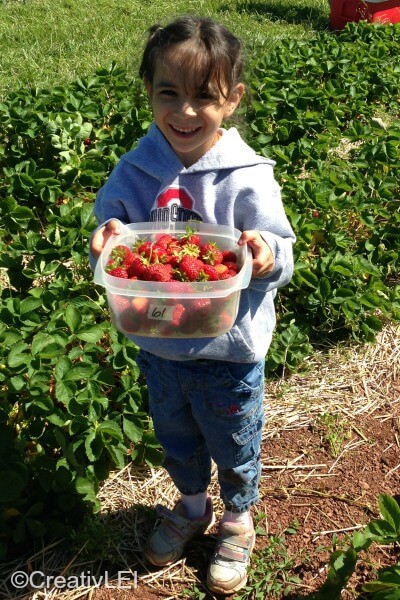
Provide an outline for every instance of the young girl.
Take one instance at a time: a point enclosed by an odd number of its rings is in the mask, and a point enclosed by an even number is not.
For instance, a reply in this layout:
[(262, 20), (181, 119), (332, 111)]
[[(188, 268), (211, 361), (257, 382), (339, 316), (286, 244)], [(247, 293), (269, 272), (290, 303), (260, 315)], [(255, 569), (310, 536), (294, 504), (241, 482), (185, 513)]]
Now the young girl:
[(243, 95), (241, 46), (239, 40), (221, 25), (209, 19), (187, 16), (176, 20), (165, 27), (153, 26), (139, 69), (152, 105), (154, 121), (147, 135), (141, 139), (136, 149), (124, 155), (97, 196), (94, 210), (100, 225), (91, 236), (91, 255), (96, 260), (110, 235), (119, 234), (121, 223), (158, 221), (163, 223), (195, 219), (210, 223), (233, 226), (242, 231), (239, 244), (249, 244), (253, 254), (252, 279), (248, 289), (242, 291), (237, 321), (229, 332), (218, 337), (176, 339), (129, 336), (140, 349), (137, 361), (147, 380), (150, 410), (156, 435), (164, 451), (164, 465), (180, 493), (180, 498), (174, 508), (158, 507), (161, 520), (144, 548), (144, 555), (153, 565), (164, 566), (180, 559), (189, 540), (206, 530), (213, 521), (213, 506), (207, 491), (211, 476), (211, 460), (217, 464), (221, 496), (225, 509), (219, 528), (217, 546), (208, 568), (207, 585), (213, 593), (230, 594), (244, 587), (255, 536), (250, 509), (258, 500), (261, 437), (263, 424), (264, 360), (275, 324), (274, 299), (278, 288), (288, 283), (293, 271), (292, 248), (294, 236), (282, 206), (279, 187), (273, 176), (273, 162), (257, 155), (241, 138), (235, 128), (222, 129), (222, 122), (233, 114)]

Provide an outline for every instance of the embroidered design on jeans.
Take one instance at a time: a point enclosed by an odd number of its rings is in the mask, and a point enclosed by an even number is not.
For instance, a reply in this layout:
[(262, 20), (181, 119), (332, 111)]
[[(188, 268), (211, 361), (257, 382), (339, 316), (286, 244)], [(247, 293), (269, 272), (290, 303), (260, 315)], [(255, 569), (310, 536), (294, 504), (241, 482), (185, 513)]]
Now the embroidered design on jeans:
[(217, 403), (213, 405), (215, 406), (216, 412), (221, 416), (226, 414), (226, 415), (230, 416), (240, 412), (240, 407), (233, 403), (229, 406), (225, 406), (221, 403)]

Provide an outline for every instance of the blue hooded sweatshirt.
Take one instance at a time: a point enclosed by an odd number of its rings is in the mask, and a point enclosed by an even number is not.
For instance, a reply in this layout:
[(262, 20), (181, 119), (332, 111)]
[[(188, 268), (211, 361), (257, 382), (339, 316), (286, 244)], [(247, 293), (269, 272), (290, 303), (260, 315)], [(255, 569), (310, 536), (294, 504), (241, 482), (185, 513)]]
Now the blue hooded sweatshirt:
[(284, 211), (279, 188), (273, 173), (274, 162), (258, 155), (243, 141), (235, 128), (218, 130), (221, 136), (215, 145), (190, 167), (185, 168), (159, 129), (153, 123), (147, 135), (140, 140), (137, 147), (123, 155), (98, 194), (95, 204), (95, 215), (101, 226), (111, 219), (119, 219), (123, 224), (153, 221), (165, 223), (195, 219), (208, 223), (231, 226), (241, 230), (258, 230), (274, 255), (274, 269), (265, 277), (252, 279), (248, 288), (242, 290), (237, 319), (231, 330), (221, 336), (205, 338), (155, 338), (133, 335), (128, 336), (139, 347), (161, 357), (174, 360), (213, 359), (244, 363), (251, 363), (265, 358), (276, 322), (274, 300), (278, 288), (290, 282), (293, 271), (292, 247), (295, 237)]

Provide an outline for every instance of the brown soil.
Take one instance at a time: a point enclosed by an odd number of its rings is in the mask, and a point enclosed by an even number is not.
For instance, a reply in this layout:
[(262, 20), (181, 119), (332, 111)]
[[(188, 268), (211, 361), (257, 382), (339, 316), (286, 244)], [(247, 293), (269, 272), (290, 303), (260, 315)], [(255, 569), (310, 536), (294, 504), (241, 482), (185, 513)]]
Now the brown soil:
[[(342, 442), (333, 457), (327, 436), (327, 428), (321, 423), (290, 431), (285, 431), (264, 442), (264, 467), (261, 488), (260, 502), (254, 514), (259, 526), (265, 529), (266, 534), (257, 537), (256, 553), (267, 547), (272, 536), (279, 536), (296, 521), (297, 533), (284, 536), (284, 543), (294, 563), (291, 574), (296, 574), (302, 582), (293, 588), (293, 598), (301, 598), (318, 589), (326, 577), (327, 562), (332, 551), (334, 538), (338, 549), (346, 540), (346, 536), (378, 516), (377, 497), (382, 493), (394, 495), (400, 494), (400, 411), (393, 415), (393, 405), (381, 407), (375, 412), (341, 424), (343, 428)], [(374, 578), (379, 567), (396, 564), (400, 559), (399, 549), (374, 545), (362, 556), (343, 598), (352, 598), (363, 582)], [(93, 600), (116, 600), (181, 598), (182, 583), (175, 585), (173, 577), (166, 576), (164, 585), (159, 580), (150, 586), (140, 583), (140, 575), (138, 585), (134, 592), (98, 589), (93, 596)], [(208, 557), (212, 551), (214, 539), (213, 531), (194, 543), (187, 553), (186, 563), (195, 571), (199, 589), (208, 594), (203, 587)], [(209, 593), (205, 598), (213, 598)]]
[[(263, 443), (263, 469), (260, 490), (260, 501), (252, 514), (259, 531), (252, 563), (256, 573), (250, 573), (249, 584), (253, 590), (260, 579), (277, 570), (277, 561), (289, 563), (286, 571), (281, 569), (273, 589), (278, 593), (266, 592), (256, 598), (275, 599), (280, 598), (305, 599), (320, 588), (326, 578), (328, 561), (333, 550), (347, 548), (349, 537), (379, 515), (378, 498), (381, 493), (390, 494), (398, 500), (400, 495), (400, 326), (388, 326), (375, 345), (350, 349), (336, 349), (311, 358), (306, 371), (267, 385), (265, 407), (267, 418)], [(89, 585), (76, 589), (13, 595), (4, 582), (0, 582), (0, 597), (15, 600), (46, 600), (51, 597), (60, 600), (175, 600), (187, 597), (184, 590), (196, 588), (200, 591), (194, 598), (208, 600), (214, 597), (204, 588), (207, 564), (215, 544), (216, 527), (192, 543), (182, 561), (159, 571), (143, 564), (141, 549), (155, 522), (154, 505), (159, 502), (171, 507), (178, 496), (175, 488), (163, 469), (127, 467), (109, 478), (101, 488), (102, 514), (98, 530), (78, 545), (74, 555), (64, 555), (61, 548), (45, 549), (13, 570), (38, 570), (53, 574), (80, 573), (109, 576), (108, 586)], [(367, 551), (360, 554), (356, 569), (341, 597), (345, 600), (360, 598), (361, 584), (376, 578), (378, 568), (400, 563), (399, 546), (380, 546), (374, 543)], [(210, 489), (217, 517), (223, 514), (215, 472)], [(299, 582), (292, 585), (289, 597), (283, 595), (284, 585), (279, 591), (279, 581), (295, 574)], [(119, 586), (115, 575), (119, 572), (123, 578)], [(246, 597), (256, 599), (254, 591)], [(133, 580), (126, 581), (130, 571)]]

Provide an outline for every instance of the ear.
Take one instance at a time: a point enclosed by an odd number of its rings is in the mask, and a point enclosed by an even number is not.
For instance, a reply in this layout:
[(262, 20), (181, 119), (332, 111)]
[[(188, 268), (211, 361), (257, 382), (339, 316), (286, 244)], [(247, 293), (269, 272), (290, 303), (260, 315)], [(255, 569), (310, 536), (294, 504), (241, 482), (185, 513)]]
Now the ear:
[(245, 87), (243, 83), (238, 83), (234, 88), (225, 103), (225, 118), (229, 118), (233, 114), (240, 102), (245, 91)]
[(151, 100), (152, 90), (152, 85), (150, 81), (146, 78), (144, 78), (144, 84), (148, 95)]

